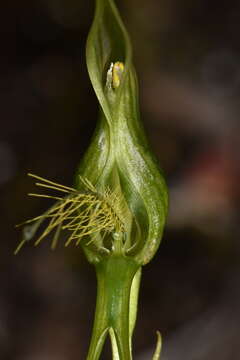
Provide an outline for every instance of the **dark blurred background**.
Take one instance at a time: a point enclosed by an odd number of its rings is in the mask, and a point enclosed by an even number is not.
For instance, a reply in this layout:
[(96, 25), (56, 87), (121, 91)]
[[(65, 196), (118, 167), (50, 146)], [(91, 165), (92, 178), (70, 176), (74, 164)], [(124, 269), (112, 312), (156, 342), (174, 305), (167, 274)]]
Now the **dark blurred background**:
[[(163, 336), (163, 360), (239, 360), (240, 302), (239, 188), (240, 44), (240, 1), (195, 0), (126, 0), (119, 3), (124, 20), (131, 35), (134, 49), (134, 58), (139, 77), (142, 118), (151, 144), (166, 175), (170, 191), (170, 212), (167, 226), (160, 250), (152, 262), (144, 268), (138, 320), (134, 341), (136, 359), (150, 360), (155, 340), (155, 330), (159, 329)], [(0, 108), (1, 128), (0, 139), (1, 233), (0, 256), (0, 358), (4, 360), (70, 360), (85, 359), (92, 325), (95, 299), (95, 272), (86, 262), (79, 247), (64, 249), (60, 244), (55, 252), (51, 252), (48, 240), (36, 248), (27, 245), (17, 256), (13, 254), (22, 232), (14, 228), (15, 224), (37, 215), (50, 205), (43, 199), (29, 199), (26, 194), (34, 189), (33, 181), (26, 176), (28, 171), (70, 186), (74, 172), (87, 146), (96, 123), (98, 111), (97, 104), (86, 70), (85, 59), (85, 43), (93, 15), (93, 1), (73, 0), (13, 0), (0, 2)], [(103, 359), (110, 359), (107, 349)]]

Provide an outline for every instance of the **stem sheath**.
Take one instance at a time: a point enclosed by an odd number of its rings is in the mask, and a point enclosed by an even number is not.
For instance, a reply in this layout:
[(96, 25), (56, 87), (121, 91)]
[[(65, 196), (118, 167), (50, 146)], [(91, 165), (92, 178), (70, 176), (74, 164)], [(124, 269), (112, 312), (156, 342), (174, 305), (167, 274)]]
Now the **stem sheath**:
[[(92, 337), (87, 360), (98, 360), (100, 356), (105, 339), (108, 333), (110, 334), (111, 341), (114, 342), (113, 347), (115, 358), (118, 356), (119, 360), (132, 360), (131, 349), (131, 340), (130, 319), (129, 315), (130, 311), (130, 300), (132, 283), (135, 275), (140, 268), (140, 266), (132, 259), (125, 257), (116, 255), (112, 255), (95, 265), (96, 269), (98, 286), (97, 289), (97, 299), (95, 317)], [(137, 301), (135, 305), (137, 307)]]

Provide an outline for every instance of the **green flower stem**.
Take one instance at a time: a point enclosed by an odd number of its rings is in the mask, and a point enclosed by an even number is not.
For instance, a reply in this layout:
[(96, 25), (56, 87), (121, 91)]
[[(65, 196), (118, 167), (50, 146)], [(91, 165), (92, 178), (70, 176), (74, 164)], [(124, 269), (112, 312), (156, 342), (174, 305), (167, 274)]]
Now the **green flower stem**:
[[(99, 359), (104, 342), (108, 332), (111, 338), (113, 353), (113, 358), (117, 360), (132, 360), (131, 349), (131, 337), (136, 316), (137, 301), (136, 300), (138, 292), (140, 277), (140, 265), (130, 258), (115, 254), (102, 260), (95, 265), (98, 285), (97, 292), (97, 299), (94, 324), (92, 336), (87, 360), (95, 360)], [(137, 276), (133, 282), (136, 272)], [(130, 315), (134, 319), (130, 320)]]

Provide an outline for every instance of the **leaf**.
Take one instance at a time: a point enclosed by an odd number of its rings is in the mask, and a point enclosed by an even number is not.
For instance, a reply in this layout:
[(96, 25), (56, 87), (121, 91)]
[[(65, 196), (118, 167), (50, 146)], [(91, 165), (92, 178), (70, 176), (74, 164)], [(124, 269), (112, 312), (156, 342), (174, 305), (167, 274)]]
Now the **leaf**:
[(161, 335), (159, 331), (157, 331), (157, 342), (156, 347), (152, 360), (160, 360), (160, 357), (162, 345), (162, 340)]

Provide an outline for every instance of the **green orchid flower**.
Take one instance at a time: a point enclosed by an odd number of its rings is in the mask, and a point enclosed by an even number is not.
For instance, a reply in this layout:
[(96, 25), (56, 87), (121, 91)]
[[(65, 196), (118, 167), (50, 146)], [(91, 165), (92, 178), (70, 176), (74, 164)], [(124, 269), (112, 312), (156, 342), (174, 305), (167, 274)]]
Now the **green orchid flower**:
[[(97, 301), (93, 331), (87, 360), (95, 360), (99, 359), (106, 337), (110, 336), (114, 360), (132, 360), (132, 348), (131, 341), (137, 314), (137, 303), (142, 266), (150, 261), (159, 247), (167, 214), (168, 200), (166, 184), (156, 161), (149, 148), (139, 116), (137, 79), (132, 62), (132, 51), (128, 35), (113, 0), (96, 0), (95, 17), (88, 37), (86, 53), (88, 72), (100, 106), (100, 117), (92, 141), (76, 172), (74, 187), (70, 188), (31, 174), (38, 181), (35, 185), (59, 192), (59, 196), (36, 194), (30, 195), (52, 198), (56, 200), (55, 204), (44, 214), (28, 221), (24, 231), (24, 237), (16, 251), (35, 235), (43, 221), (47, 221), (47, 227), (34, 243), (38, 245), (50, 232), (55, 231), (51, 247), (55, 248), (60, 232), (63, 228), (70, 233), (65, 245), (73, 243), (81, 245), (90, 263), (95, 266), (98, 282)], [(161, 339), (158, 333), (158, 341), (153, 360), (160, 359)]]

